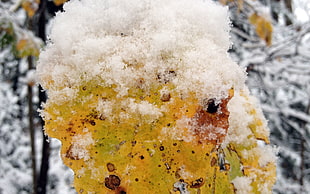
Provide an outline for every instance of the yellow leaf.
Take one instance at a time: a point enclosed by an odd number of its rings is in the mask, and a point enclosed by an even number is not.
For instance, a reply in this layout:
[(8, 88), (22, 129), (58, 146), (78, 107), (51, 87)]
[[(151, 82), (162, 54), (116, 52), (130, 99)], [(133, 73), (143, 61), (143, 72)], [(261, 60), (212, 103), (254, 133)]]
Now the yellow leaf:
[(266, 42), (267, 45), (270, 46), (272, 42), (272, 36), (273, 28), (271, 22), (265, 18), (261, 16), (260, 17), (257, 13), (253, 13), (249, 18), (250, 23), (255, 26), (256, 32), (259, 37)]
[[(234, 0), (219, 0), (220, 3), (224, 5), (227, 5), (229, 3), (234, 2)], [(238, 0), (238, 1), (239, 1), (240, 0)]]
[(39, 48), (37, 44), (32, 40), (31, 39), (27, 39), (23, 38), (23, 39), (18, 40), (15, 46), (17, 53), (18, 57), (34, 56), (38, 57), (39, 55)]
[[(226, 135), (214, 133), (212, 135), (217, 136), (216, 141), (208, 140), (209, 132), (202, 132), (197, 129), (204, 124), (212, 124), (227, 130), (229, 113), (226, 108), (231, 96), (221, 101), (221, 112), (215, 113), (202, 112), (197, 99), (192, 95), (185, 98), (179, 98), (177, 93), (170, 93), (170, 98), (159, 95), (163, 85), (157, 84), (151, 86), (150, 90), (142, 92), (138, 87), (131, 88), (127, 96), (120, 98), (112, 87), (104, 87), (98, 82), (94, 81), (89, 83), (85, 83), (80, 87), (75, 99), (69, 100), (65, 105), (48, 101), (45, 106), (46, 120), (45, 130), (49, 136), (60, 139), (63, 145), (61, 152), (63, 160), (75, 173), (74, 186), (78, 192), (86, 191), (100, 193), (137, 193), (141, 192), (152, 193), (173, 193), (178, 191), (194, 193), (234, 193), (235, 189), (231, 181), (238, 176), (251, 176), (258, 175), (263, 177), (252, 182), (253, 190), (257, 189), (259, 184), (266, 184), (262, 181), (275, 175), (266, 173), (268, 170), (274, 172), (275, 167), (273, 163), (263, 168), (258, 165), (256, 156), (250, 160), (243, 157), (241, 153), (245, 150), (250, 150), (257, 146), (255, 140), (249, 148), (241, 145), (232, 144), (223, 150), (220, 146)], [(146, 101), (159, 107), (167, 107), (165, 114), (155, 119), (150, 117), (129, 111), (129, 106), (124, 106), (123, 102), (129, 99), (141, 104)], [(196, 127), (194, 135), (189, 132), (189, 127), (179, 125), (176, 121), (182, 118), (195, 118), (197, 123), (193, 123), (191, 127)], [(97, 104), (106, 103), (113, 108), (113, 115), (105, 115), (97, 111)], [(268, 183), (269, 190), (273, 186), (274, 180)], [(169, 88), (175, 87), (170, 83)], [(257, 112), (248, 112), (253, 115)], [(229, 95), (234, 95), (232, 90)], [(242, 166), (248, 167), (242, 170)], [(185, 137), (191, 139), (186, 141)]]
[(18, 41), (16, 45), (16, 49), (19, 51), (24, 50), (27, 45), (27, 40), (26, 39), (22, 39)]
[(58, 6), (63, 4), (69, 0), (53, 0), (54, 4)]
[(28, 16), (31, 17), (33, 17), (39, 6), (40, 2), (40, 0), (23, 0), (22, 2), (22, 6), (25, 11), (26, 11)]

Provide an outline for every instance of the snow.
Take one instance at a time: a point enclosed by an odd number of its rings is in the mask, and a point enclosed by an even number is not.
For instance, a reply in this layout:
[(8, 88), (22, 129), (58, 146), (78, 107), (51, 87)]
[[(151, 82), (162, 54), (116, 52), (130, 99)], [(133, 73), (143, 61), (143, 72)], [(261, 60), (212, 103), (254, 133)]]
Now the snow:
[(242, 157), (247, 158), (254, 157), (258, 157), (258, 163), (261, 167), (265, 167), (268, 163), (272, 163), (276, 162), (277, 158), (275, 154), (276, 153), (278, 153), (278, 148), (269, 146), (263, 146), (261, 147), (256, 147), (250, 150), (244, 150), (242, 153)]
[(153, 119), (152, 120), (158, 119), (161, 115), (162, 116), (161, 110), (157, 108), (157, 107), (150, 103), (146, 101), (143, 101), (139, 103), (135, 102), (134, 101), (133, 99), (129, 99), (129, 102), (124, 101), (124, 105), (126, 104), (129, 108), (128, 112), (130, 113), (128, 114), (134, 114), (138, 112), (144, 116), (149, 116)]
[(90, 159), (89, 153), (88, 152), (87, 147), (94, 144), (94, 140), (92, 138), (91, 133), (87, 133), (83, 135), (81, 135), (79, 134), (73, 137), (72, 140), (72, 146), (70, 150), (71, 157), (79, 159), (84, 159), (84, 161), (86, 161)]
[(175, 183), (174, 184), (175, 191), (179, 191), (180, 193), (181, 194), (189, 194), (191, 193), (187, 190), (187, 186), (188, 184), (184, 182), (179, 181)]
[[(207, 96), (222, 99), (230, 88), (242, 88), (245, 79), (245, 75), (238, 65), (231, 60), (227, 53), (230, 46), (229, 35), (229, 22), (226, 8), (218, 6), (214, 2), (197, 0), (187, 1), (183, 0), (179, 1), (165, 0), (152, 1), (146, 0), (137, 2), (135, 1), (125, 2), (121, 0), (111, 1), (101, 1), (91, 0), (89, 1), (71, 1), (64, 6), (65, 13), (58, 13), (54, 21), (50, 38), (50, 42), (46, 48), (41, 54), (38, 64), (37, 71), (40, 82), (54, 100), (53, 93), (59, 90), (49, 84), (53, 81), (53, 85), (63, 89), (62, 96), (70, 96), (65, 94), (68, 87), (76, 89), (79, 84), (84, 83), (96, 77), (103, 80), (106, 85), (116, 84), (119, 97), (127, 95), (128, 89), (134, 85), (137, 78), (143, 78), (145, 85), (150, 85), (159, 73), (170, 71), (176, 71), (177, 75), (170, 80), (177, 86), (176, 90), (183, 93), (195, 92), (198, 97)], [(134, 69), (143, 64), (139, 72)]]
[(229, 134), (226, 139), (226, 141), (231, 142), (231, 141), (235, 142), (239, 144), (246, 143), (251, 144), (252, 142), (248, 140), (248, 136), (250, 136), (252, 131), (248, 130), (248, 128), (249, 123), (254, 119), (251, 115), (247, 114), (246, 105), (245, 107), (246, 100), (240, 93), (236, 92), (235, 91), (234, 97), (229, 101), (228, 105), (228, 109), (230, 113), (229, 120), (229, 125), (228, 134)]
[(236, 194), (247, 194), (252, 193), (252, 188), (250, 184), (251, 184), (252, 180), (248, 177), (237, 177), (231, 182), (233, 183), (235, 188), (237, 189)]
[(310, 4), (309, 1), (305, 0), (294, 0), (293, 7), (293, 12), (296, 17), (296, 18), (300, 23), (304, 23), (309, 21), (310, 17), (309, 12), (310, 8)]

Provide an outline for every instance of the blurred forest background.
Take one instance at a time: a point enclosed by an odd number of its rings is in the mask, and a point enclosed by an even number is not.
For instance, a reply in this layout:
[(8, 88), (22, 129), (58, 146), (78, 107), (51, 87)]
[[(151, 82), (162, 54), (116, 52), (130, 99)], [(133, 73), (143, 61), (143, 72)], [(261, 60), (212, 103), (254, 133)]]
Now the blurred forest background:
[[(232, 24), (231, 36), (233, 45), (229, 51), (233, 59), (248, 72), (248, 78), (247, 83), (251, 91), (261, 102), (263, 110), (268, 120), (271, 133), (271, 143), (280, 148), (277, 172), (277, 183), (274, 188), (274, 193), (310, 193), (310, 30), (310, 0), (219, 0), (219, 2), (229, 7)], [(71, 184), (73, 177), (72, 171), (62, 164), (59, 154), (60, 143), (56, 140), (45, 137), (42, 129), (44, 124), (37, 111), (46, 99), (46, 95), (36, 83), (34, 74), (38, 55), (40, 50), (48, 39), (49, 30), (52, 19), (58, 11), (62, 11), (62, 5), (67, 0), (1, 0), (0, 7), (0, 194), (30, 193), (41, 194), (76, 193)]]

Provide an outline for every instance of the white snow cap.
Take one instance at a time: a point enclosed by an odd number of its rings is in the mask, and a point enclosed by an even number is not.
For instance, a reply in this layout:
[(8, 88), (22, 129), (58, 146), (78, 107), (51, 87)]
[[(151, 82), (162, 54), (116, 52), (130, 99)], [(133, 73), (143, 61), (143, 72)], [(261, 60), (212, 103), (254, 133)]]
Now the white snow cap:
[(73, 0), (64, 5), (64, 13), (58, 13), (53, 23), (50, 40), (45, 50), (41, 53), (37, 68), (37, 73), (41, 83), (45, 89), (48, 89), (50, 94), (55, 90), (61, 90), (68, 87), (75, 88), (88, 81), (97, 81), (107, 86), (114, 85), (120, 96), (126, 95), (129, 88), (136, 84), (136, 80), (142, 78), (148, 86), (162, 73), (171, 71), (176, 72), (171, 81), (176, 86), (176, 90), (182, 93), (194, 92), (198, 98), (205, 96), (220, 98), (227, 96), (227, 92), (231, 88), (239, 89), (243, 87), (245, 78), (245, 73), (237, 64), (232, 61), (227, 52), (230, 46), (229, 35), (230, 25), (227, 8), (208, 0)]

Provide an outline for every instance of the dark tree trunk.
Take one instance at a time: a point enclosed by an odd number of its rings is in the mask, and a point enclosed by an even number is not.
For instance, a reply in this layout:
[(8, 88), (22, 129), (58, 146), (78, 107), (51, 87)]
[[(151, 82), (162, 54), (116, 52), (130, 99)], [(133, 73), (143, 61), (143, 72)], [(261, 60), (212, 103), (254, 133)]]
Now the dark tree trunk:
[[(30, 134), (31, 154), (33, 176), (32, 178), (33, 184), (32, 186), (33, 194), (37, 194), (37, 174), (36, 155), (36, 151), (35, 134), (34, 121), (34, 117), (33, 90), (33, 85), (30, 83), (28, 83), (27, 88), (27, 92), (28, 96), (27, 100), (28, 110), (28, 125)], [(32, 56), (28, 56), (27, 58), (28, 68), (29, 71), (33, 69), (34, 67), (33, 57)], [(34, 22), (32, 18), (27, 18), (27, 27), (29, 30), (33, 30), (33, 22)]]
[[(28, 125), (30, 133), (31, 151), (32, 168), (33, 174), (33, 178), (32, 176), (33, 182), (33, 194), (37, 194), (37, 178), (36, 161), (36, 157), (35, 138), (34, 119), (34, 114), (33, 103), (32, 98), (33, 100), (33, 94), (32, 85), (30, 84), (29, 83), (27, 87), (28, 99)], [(33, 61), (31, 56), (29, 56), (28, 59), (28, 68), (30, 71), (33, 67)]]
[[(42, 150), (42, 154), (40, 170), (37, 187), (37, 193), (40, 194), (46, 194), (46, 188), (48, 181), (49, 158), (50, 148), (48, 138), (49, 137), (45, 136), (44, 132), (42, 129), (41, 132), (43, 137)], [(46, 17), (45, 13), (46, 9), (46, 0), (41, 0), (41, 1), (38, 12), (38, 16), (37, 35), (39, 37), (45, 42), (46, 40), (46, 34), (45, 30), (46, 24)], [(41, 86), (39, 86), (39, 103), (40, 105), (46, 101), (46, 95), (44, 91), (43, 93)], [(43, 130), (44, 123), (43, 119), (40, 116), (40, 122)]]
[[(49, 143), (47, 135), (46, 137), (43, 130), (41, 130), (43, 138), (42, 151), (42, 156), (41, 161), (40, 172), (38, 180), (37, 188), (38, 194), (46, 194), (46, 187), (48, 182), (48, 178), (49, 160), (50, 148)], [(40, 104), (41, 104), (46, 101), (46, 97), (45, 92), (43, 92), (41, 87), (39, 85), (39, 100)], [(44, 121), (41, 117), (40, 119), (41, 124), (42, 128), (44, 125)]]

